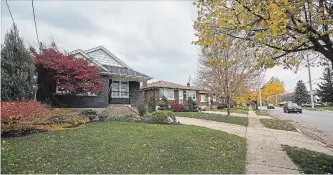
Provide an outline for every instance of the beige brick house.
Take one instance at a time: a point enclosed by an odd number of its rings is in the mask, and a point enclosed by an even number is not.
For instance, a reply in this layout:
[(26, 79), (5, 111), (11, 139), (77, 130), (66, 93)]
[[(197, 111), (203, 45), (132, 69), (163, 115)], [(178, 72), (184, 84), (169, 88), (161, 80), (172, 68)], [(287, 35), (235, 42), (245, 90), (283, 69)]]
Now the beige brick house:
[(212, 95), (211, 95), (206, 91), (201, 88), (195, 87), (191, 87), (189, 82), (186, 86), (184, 85), (174, 83), (165, 81), (158, 81), (153, 83), (143, 84), (144, 85), (140, 88), (141, 98), (141, 99), (144, 104), (148, 104), (149, 100), (153, 97), (156, 101), (160, 100), (163, 96), (167, 97), (168, 100), (170, 105), (174, 103), (181, 104), (187, 104), (188, 98), (189, 97), (196, 101), (198, 106), (201, 107), (206, 107), (210, 105), (212, 100), (213, 104), (217, 103), (217, 98)]

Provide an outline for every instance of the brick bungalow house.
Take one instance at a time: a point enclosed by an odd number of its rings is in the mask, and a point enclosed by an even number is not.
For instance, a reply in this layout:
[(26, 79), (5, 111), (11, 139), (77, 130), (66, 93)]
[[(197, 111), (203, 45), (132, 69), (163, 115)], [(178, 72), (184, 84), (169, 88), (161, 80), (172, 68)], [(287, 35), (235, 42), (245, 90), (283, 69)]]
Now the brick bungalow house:
[(187, 86), (170, 82), (164, 81), (159, 81), (151, 83), (148, 84), (144, 83), (140, 90), (141, 94), (141, 100), (142, 100), (144, 104), (148, 104), (149, 100), (153, 97), (156, 101), (160, 100), (163, 96), (167, 97), (168, 101), (170, 105), (174, 103), (183, 104), (187, 104), (188, 98), (189, 97), (196, 101), (199, 107), (203, 107), (203, 108), (208, 106), (211, 104), (211, 100), (213, 101), (214, 105), (218, 102), (216, 97), (210, 94), (206, 91), (201, 88), (195, 87), (191, 87), (189, 82), (188, 84), (187, 82)]
[(136, 108), (140, 103), (140, 82), (144, 82), (151, 79), (150, 77), (134, 70), (118, 58), (108, 50), (102, 46), (100, 46), (84, 51), (80, 49), (72, 52), (70, 54), (79, 59), (84, 59), (89, 61), (91, 65), (95, 65), (99, 67), (101, 71), (101, 75), (104, 80), (104, 91), (99, 94), (83, 94), (72, 96), (67, 95), (56, 87), (56, 82), (52, 81), (52, 77), (46, 72), (39, 72), (38, 77), (38, 87), (37, 98), (38, 100), (47, 102), (52, 104), (52, 106), (59, 107), (84, 108), (104, 108), (112, 104), (130, 105)]

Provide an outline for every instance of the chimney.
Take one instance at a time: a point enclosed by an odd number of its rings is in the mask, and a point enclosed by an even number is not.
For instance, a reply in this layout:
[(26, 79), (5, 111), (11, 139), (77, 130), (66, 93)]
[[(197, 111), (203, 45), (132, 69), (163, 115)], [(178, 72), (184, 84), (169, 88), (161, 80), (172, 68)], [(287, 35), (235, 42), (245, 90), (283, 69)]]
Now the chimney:
[(187, 84), (187, 87), (190, 87), (191, 75), (189, 76), (189, 80)]

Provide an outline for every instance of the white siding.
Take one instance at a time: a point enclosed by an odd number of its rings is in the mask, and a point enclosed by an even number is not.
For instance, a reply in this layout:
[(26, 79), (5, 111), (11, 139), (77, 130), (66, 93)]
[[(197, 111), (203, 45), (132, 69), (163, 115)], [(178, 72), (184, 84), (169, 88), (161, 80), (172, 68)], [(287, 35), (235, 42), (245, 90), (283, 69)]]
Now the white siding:
[(82, 59), (86, 59), (84, 60), (88, 59), (82, 55), (83, 54), (78, 53), (74, 55), (75, 58)]
[(94, 65), (97, 66), (99, 66), (93, 63), (84, 56), (81, 54), (79, 53), (73, 56), (78, 59), (83, 59), (88, 61), (90, 66)]
[(108, 65), (113, 66), (124, 67), (113, 58), (111, 57), (106, 53), (102, 50), (98, 49), (100, 50), (98, 50), (88, 53), (87, 54), (94, 59), (94, 60), (103, 65)]

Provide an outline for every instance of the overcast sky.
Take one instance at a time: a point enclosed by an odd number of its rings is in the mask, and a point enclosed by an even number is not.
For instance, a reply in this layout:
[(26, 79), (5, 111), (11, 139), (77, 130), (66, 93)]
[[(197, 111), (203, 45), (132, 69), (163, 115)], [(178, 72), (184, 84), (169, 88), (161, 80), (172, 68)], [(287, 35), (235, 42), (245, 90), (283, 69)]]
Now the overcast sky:
[[(101, 45), (109, 50), (133, 69), (154, 78), (152, 81), (164, 80), (182, 84), (186, 84), (190, 74), (194, 79), (197, 66), (198, 52), (195, 46), (191, 45), (191, 41), (195, 40), (194, 31), (192, 25), (197, 13), (192, 1), (90, 1), (34, 1), (37, 26), (39, 35), (41, 42), (49, 42), (51, 37), (53, 38), (59, 47), (67, 51), (78, 49), (84, 50)], [(33, 15), (31, 5), (31, 1), (8, 1), (14, 20), (18, 27), (20, 33), (27, 45), (37, 46), (37, 40), (33, 20)], [(284, 69), (277, 67), (266, 72), (266, 77), (267, 81), (271, 76), (276, 76), (285, 82), (286, 89), (290, 91), (294, 88), (298, 79), (308, 83), (308, 73), (306, 68), (300, 69), (296, 75), (293, 71), (282, 70)], [(1, 32), (2, 42), (5, 33), (11, 27), (12, 23), (5, 1), (1, 1)], [(319, 82), (318, 79), (322, 73), (322, 68), (312, 68), (312, 76), (315, 84)]]

